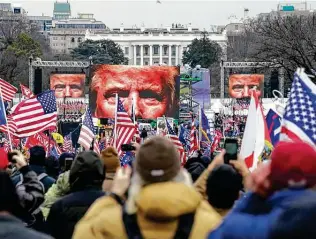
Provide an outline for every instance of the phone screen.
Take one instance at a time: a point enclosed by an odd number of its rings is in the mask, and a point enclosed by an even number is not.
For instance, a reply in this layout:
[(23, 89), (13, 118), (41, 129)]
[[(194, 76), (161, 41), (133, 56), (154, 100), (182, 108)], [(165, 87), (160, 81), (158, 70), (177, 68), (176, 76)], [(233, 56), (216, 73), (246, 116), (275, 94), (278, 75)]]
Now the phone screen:
[(225, 148), (227, 154), (237, 154), (238, 148), (238, 147), (236, 143), (226, 143)]

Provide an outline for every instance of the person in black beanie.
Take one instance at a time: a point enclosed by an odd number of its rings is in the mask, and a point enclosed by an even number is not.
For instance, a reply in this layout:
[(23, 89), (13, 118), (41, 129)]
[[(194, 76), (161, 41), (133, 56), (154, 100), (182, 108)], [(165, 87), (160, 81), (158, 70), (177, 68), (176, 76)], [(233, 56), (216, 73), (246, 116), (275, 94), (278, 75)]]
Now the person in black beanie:
[(243, 179), (242, 175), (237, 172), (231, 165), (224, 164), (216, 167), (212, 170), (207, 179), (206, 191), (209, 203), (215, 208), (222, 212), (222, 215), (226, 214), (233, 206), (235, 202), (240, 196), (240, 192), (243, 188)]

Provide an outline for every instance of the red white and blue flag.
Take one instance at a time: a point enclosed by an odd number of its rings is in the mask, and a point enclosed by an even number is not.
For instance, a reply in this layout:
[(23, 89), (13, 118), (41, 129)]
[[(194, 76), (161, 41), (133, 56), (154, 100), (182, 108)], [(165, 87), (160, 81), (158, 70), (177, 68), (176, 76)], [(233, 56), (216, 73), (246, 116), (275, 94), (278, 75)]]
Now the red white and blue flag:
[(57, 113), (56, 100), (55, 96), (54, 91), (49, 90), (42, 93), (33, 98), (25, 100), (20, 103), (15, 107), (12, 113), (12, 118), (16, 125), (17, 129), (16, 133), (17, 137), (21, 138), (28, 137), (34, 135), (39, 132), (42, 132), (46, 130), (55, 130), (57, 122)]
[(186, 155), (183, 146), (175, 132), (170, 125), (167, 119), (168, 118), (165, 118), (166, 126), (167, 126), (168, 134), (165, 136), (168, 137), (178, 150), (179, 151), (181, 164), (184, 165), (186, 162)]
[(2, 92), (3, 101), (11, 101), (14, 97), (14, 96), (18, 90), (18, 89), (9, 83), (2, 79), (0, 79), (0, 88)]
[(280, 137), (280, 140), (299, 140), (304, 141), (312, 145), (316, 145), (316, 86), (303, 71), (299, 69), (294, 75), (294, 78), (290, 95), (285, 111), (283, 118)]
[(115, 126), (115, 131), (116, 129), (115, 136), (116, 142), (113, 143), (118, 151), (118, 154), (120, 157), (123, 156), (123, 152), (124, 153), (121, 149), (121, 145), (131, 143), (132, 140), (136, 132), (136, 128), (134, 123), (131, 119), (127, 112), (126, 112), (122, 103), (120, 99), (118, 97), (117, 102), (117, 112)]
[(91, 146), (92, 142), (93, 144), (93, 148), (96, 153), (100, 154), (100, 151), (98, 145), (95, 138), (96, 136), (96, 130), (94, 126), (90, 109), (87, 109), (83, 122), (80, 133), (78, 141), (78, 143), (84, 147), (86, 151), (87, 150), (90, 150)]

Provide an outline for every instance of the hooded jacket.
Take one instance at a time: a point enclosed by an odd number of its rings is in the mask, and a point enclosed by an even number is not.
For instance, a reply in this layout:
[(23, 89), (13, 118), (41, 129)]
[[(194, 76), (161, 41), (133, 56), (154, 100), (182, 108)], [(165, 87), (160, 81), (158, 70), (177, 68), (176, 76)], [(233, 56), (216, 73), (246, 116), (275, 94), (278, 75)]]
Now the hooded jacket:
[(59, 176), (55, 184), (52, 185), (52, 186), (45, 195), (45, 200), (41, 208), (44, 217), (46, 220), (50, 211), (51, 206), (58, 200), (69, 193), (70, 189), (69, 180), (69, 171), (67, 171), (64, 173), (59, 175)]
[(211, 239), (250, 239), (254, 238), (259, 239), (268, 239), (270, 234), (280, 215), (288, 209), (293, 201), (294, 202), (304, 196), (306, 197), (316, 195), (314, 191), (305, 189), (299, 190), (291, 190), (287, 189), (282, 191), (277, 192), (267, 199), (264, 199), (253, 193), (248, 193), (241, 200), (237, 202), (235, 207), (225, 218), (220, 227), (211, 233), (208, 238)]
[[(195, 191), (193, 187), (188, 186), (183, 183), (171, 182), (165, 182), (148, 185), (142, 188), (136, 199), (137, 210), (136, 214), (139, 227), (144, 238), (168, 239), (173, 237), (176, 231), (179, 217), (185, 214), (194, 213), (194, 223), (189, 238), (205, 238), (209, 231), (213, 230), (221, 221), (221, 216), (205, 201), (203, 201), (199, 193)], [(128, 238), (124, 226), (122, 219), (122, 206), (117, 203), (112, 197), (107, 196), (102, 198), (95, 202), (81, 221), (77, 224), (73, 238), (77, 239), (96, 238), (112, 239), (117, 238), (123, 239)]]
[(89, 151), (80, 153), (74, 161), (70, 170), (69, 174), (70, 194), (62, 198), (54, 203), (51, 208), (47, 220), (47, 225), (48, 231), (54, 238), (58, 239), (71, 238), (74, 228), (77, 223), (84, 215), (94, 201), (105, 194), (101, 190), (102, 183), (104, 178), (104, 166), (97, 154)]

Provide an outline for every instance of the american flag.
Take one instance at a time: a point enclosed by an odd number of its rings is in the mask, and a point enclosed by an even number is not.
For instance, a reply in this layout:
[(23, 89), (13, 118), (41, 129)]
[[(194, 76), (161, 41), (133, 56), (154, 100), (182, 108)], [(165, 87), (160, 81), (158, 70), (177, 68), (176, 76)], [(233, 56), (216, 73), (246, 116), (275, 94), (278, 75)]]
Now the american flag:
[(118, 99), (117, 105), (116, 126), (116, 139), (115, 146), (118, 151), (118, 155), (121, 156), (123, 155), (123, 151), (121, 149), (121, 145), (124, 144), (129, 144), (132, 140), (132, 139), (135, 134), (136, 130), (135, 125), (125, 110), (123, 105), (119, 98)]
[(11, 101), (14, 97), (14, 96), (18, 90), (18, 89), (4, 80), (2, 79), (0, 79), (0, 87), (2, 92), (2, 96), (4, 101)]
[(135, 139), (138, 144), (139, 142), (140, 144), (141, 140), (139, 129), (139, 126), (137, 122), (135, 124), (135, 130), (136, 128), (135, 135)]
[(281, 129), (280, 140), (301, 140), (309, 143), (316, 146), (316, 86), (309, 78), (305, 73), (298, 70), (294, 75), (294, 79), (289, 99), (285, 111)]
[[(12, 118), (12, 116), (7, 116), (7, 122), (10, 134), (13, 136), (16, 136), (17, 127), (15, 122)], [(0, 125), (0, 131), (6, 133), (7, 133), (7, 125)]]
[(90, 109), (88, 108), (85, 114), (78, 141), (78, 143), (81, 145), (86, 149), (84, 150), (90, 150), (91, 144), (94, 143), (93, 146), (94, 146), (94, 150), (96, 153), (100, 153), (99, 148), (95, 139), (95, 137), (96, 131), (94, 126)]
[(178, 150), (180, 154), (180, 160), (182, 165), (184, 165), (186, 162), (186, 155), (183, 147), (181, 142), (180, 142), (179, 138), (176, 134), (174, 130), (173, 130), (168, 121), (166, 117), (165, 119), (166, 125), (167, 126), (168, 134), (165, 136), (169, 138)]
[(4, 139), (3, 146), (5, 152), (8, 153), (10, 150), (10, 145), (7, 139)]
[(64, 137), (63, 151), (66, 152), (73, 152), (72, 136), (72, 134), (70, 133)]
[(196, 135), (196, 129), (194, 119), (192, 119), (191, 131), (190, 136), (190, 149), (189, 154), (193, 154), (194, 152), (194, 151), (198, 150), (198, 139)]
[(28, 99), (34, 96), (33, 92), (28, 88), (25, 86), (21, 84), (20, 85), (21, 91), (23, 96)]
[(18, 104), (12, 113), (12, 117), (16, 124), (17, 130), (17, 136), (20, 138), (31, 136), (39, 132), (42, 132), (46, 130), (52, 130), (56, 129), (57, 117), (56, 99), (54, 92), (50, 90), (42, 93), (33, 98), (25, 100)]
[(100, 141), (99, 145), (99, 149), (101, 153), (104, 149), (105, 151), (106, 145), (106, 138), (104, 138)]

